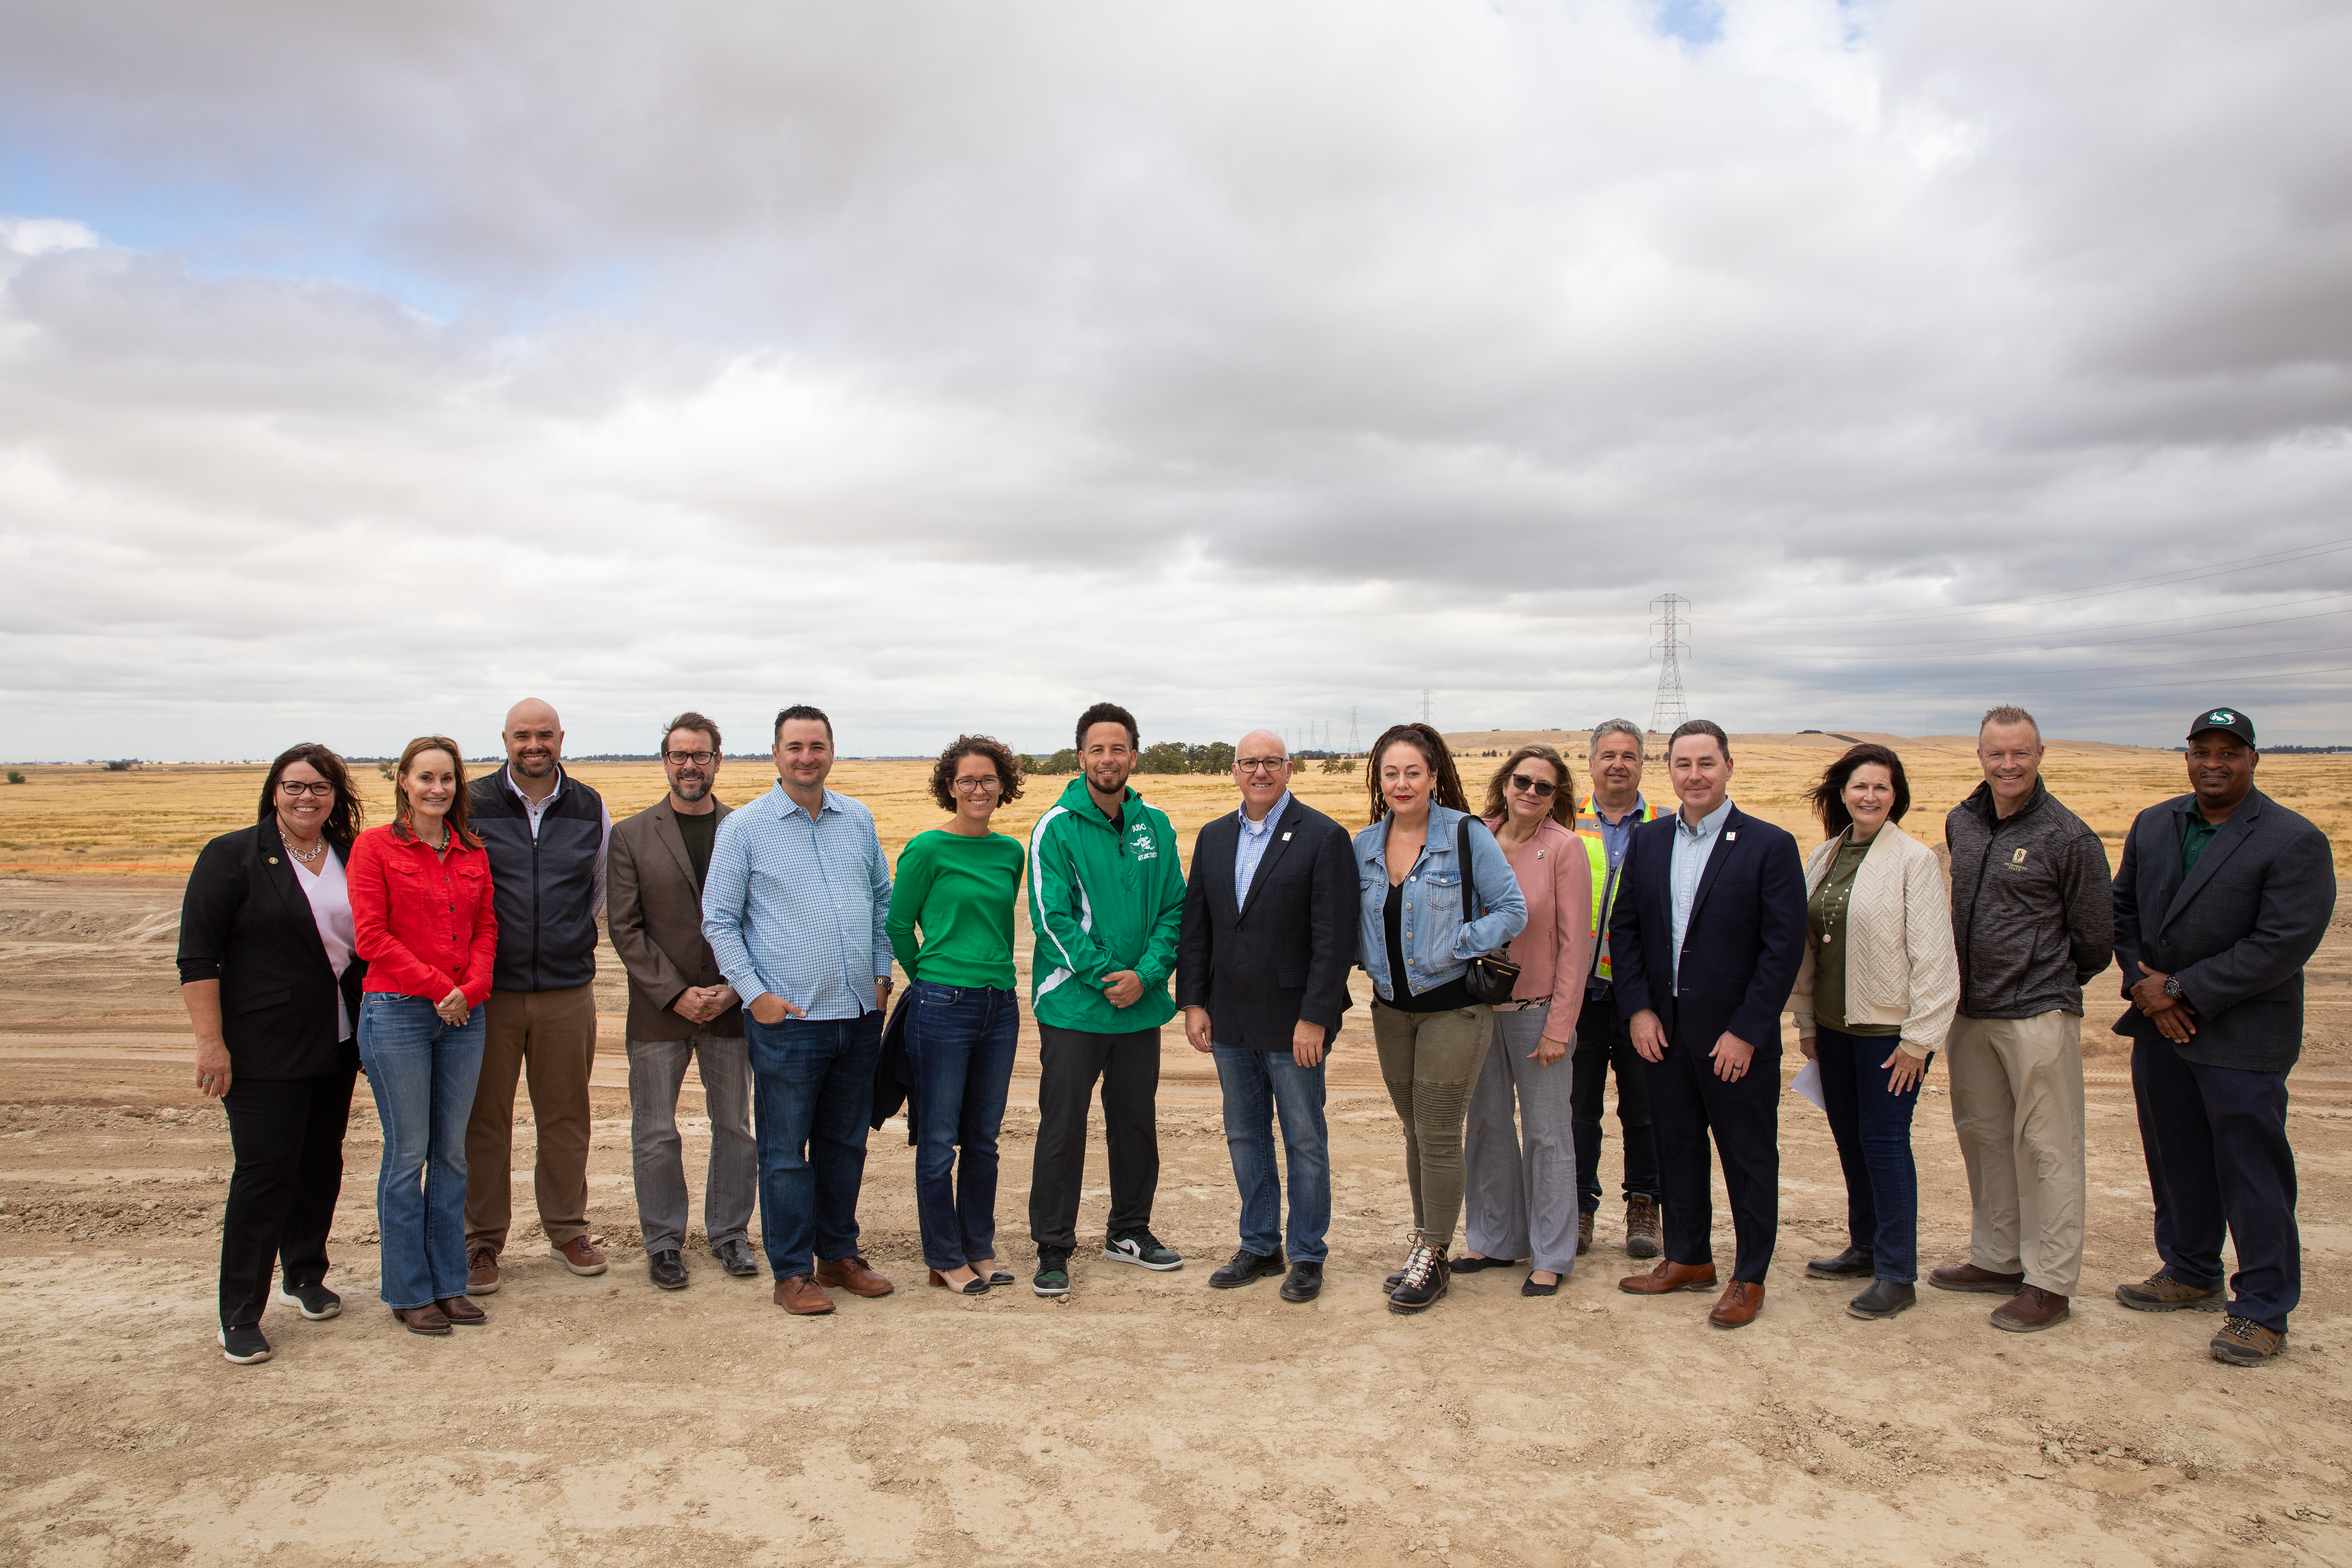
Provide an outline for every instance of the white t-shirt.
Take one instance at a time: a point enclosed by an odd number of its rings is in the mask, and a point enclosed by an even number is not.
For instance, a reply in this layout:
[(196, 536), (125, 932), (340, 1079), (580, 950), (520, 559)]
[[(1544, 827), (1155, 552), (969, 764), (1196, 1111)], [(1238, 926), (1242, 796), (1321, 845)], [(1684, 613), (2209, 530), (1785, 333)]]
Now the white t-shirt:
[[(355, 954), (355, 931), (349, 900), (346, 870), (339, 855), (331, 848), (320, 859), (315, 875), (295, 862), (298, 879), (313, 912), (315, 923), (338, 982)], [(353, 1031), (348, 1007), (338, 987), (339, 1041), (352, 1038)]]

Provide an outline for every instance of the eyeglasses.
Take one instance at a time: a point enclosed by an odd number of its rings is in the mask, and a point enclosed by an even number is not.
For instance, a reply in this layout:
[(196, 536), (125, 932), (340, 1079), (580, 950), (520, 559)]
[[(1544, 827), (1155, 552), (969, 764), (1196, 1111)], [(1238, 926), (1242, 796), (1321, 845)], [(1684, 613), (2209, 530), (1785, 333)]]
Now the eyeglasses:
[(281, 778), (279, 788), (282, 793), (295, 796), (310, 795), (324, 799), (332, 797), (336, 792), (332, 783), (323, 782), (306, 783)]
[(717, 760), (718, 753), (710, 751), (684, 752), (680, 751), (670, 751), (664, 753), (666, 760), (669, 764), (682, 766), (687, 765), (708, 766)]
[(1287, 765), (1288, 759), (1285, 757), (1269, 758), (1238, 758), (1234, 764), (1236, 771), (1246, 773), (1276, 773)]
[(1539, 798), (1549, 798), (1556, 792), (1556, 784), (1548, 781), (1538, 781), (1522, 773), (1516, 773), (1511, 775), (1511, 784), (1515, 789), (1524, 792), (1530, 792)]
[(952, 781), (952, 787), (958, 794), (971, 795), (986, 795), (999, 793), (1003, 787), (1001, 779), (994, 774), (982, 776), (958, 777)]

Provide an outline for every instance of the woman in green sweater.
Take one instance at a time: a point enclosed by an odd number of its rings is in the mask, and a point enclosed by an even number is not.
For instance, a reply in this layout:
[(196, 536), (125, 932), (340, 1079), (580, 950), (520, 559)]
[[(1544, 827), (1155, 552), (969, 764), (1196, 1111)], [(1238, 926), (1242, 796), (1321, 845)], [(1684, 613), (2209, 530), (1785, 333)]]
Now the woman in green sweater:
[(919, 834), (900, 852), (886, 927), (895, 954), (910, 979), (906, 1040), (917, 1144), (916, 1174), (918, 1215), (929, 1283), (970, 1296), (1013, 1280), (995, 1268), (994, 1241), (999, 1139), (1020, 1026), (1013, 952), (1013, 910), (1026, 855), (1019, 840), (990, 830), (993, 810), (1020, 795), (1021, 762), (1010, 749), (989, 736), (961, 735), (939, 756), (930, 782), (931, 795), (951, 816), (947, 826)]

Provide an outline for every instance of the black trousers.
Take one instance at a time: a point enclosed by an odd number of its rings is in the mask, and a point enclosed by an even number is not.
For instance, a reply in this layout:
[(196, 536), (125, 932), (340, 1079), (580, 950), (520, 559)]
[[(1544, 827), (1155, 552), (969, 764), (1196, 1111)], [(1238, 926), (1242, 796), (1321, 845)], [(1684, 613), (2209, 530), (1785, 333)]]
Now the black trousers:
[(1588, 997), (1579, 1016), (1575, 1053), (1571, 1058), (1571, 1115), (1580, 1206), (1584, 1214), (1597, 1211), (1602, 1194), (1599, 1163), (1604, 1142), (1602, 1114), (1608, 1077), (1613, 1066), (1619, 1088), (1618, 1117), (1622, 1139), (1623, 1197), (1659, 1196), (1657, 1154), (1644, 1065), (1633, 1046), (1625, 1021), (1618, 1014), (1613, 994)]
[(2134, 1043), (2131, 1068), (2140, 1131), (2154, 1198), (2156, 1243), (2166, 1274), (2188, 1285), (2212, 1289), (2222, 1285), (2224, 1232), (2234, 1244), (2239, 1269), (2231, 1278), (2229, 1310), (2283, 1334), (2301, 1296), (2301, 1254), (2296, 1217), (2297, 1176), (2286, 1131), (2287, 1072), (2258, 1072), (2187, 1063), (2168, 1040), (2140, 1038)]
[(1031, 1237), (1040, 1249), (1074, 1250), (1083, 1180), (1088, 1113), (1097, 1080), (1100, 1079), (1112, 1198), (1107, 1231), (1111, 1235), (1149, 1227), (1160, 1166), (1156, 1131), (1156, 1093), (1160, 1072), (1160, 1033), (1157, 1028), (1106, 1035), (1040, 1025), (1039, 1120), (1029, 1205)]
[(1777, 1112), (1780, 1089), (1779, 1047), (1756, 1050), (1745, 1076), (1728, 1084), (1715, 1073), (1711, 1040), (1701, 1047), (1675, 1040), (1657, 1063), (1643, 1062), (1659, 1152), (1664, 1259), (1694, 1266), (1713, 1262), (1709, 1136), (1722, 1165), (1736, 1235), (1735, 1280), (1761, 1283), (1767, 1275), (1777, 1237), (1779, 1163)]
[(220, 1321), (225, 1327), (257, 1324), (270, 1296), (273, 1270), (280, 1266), (289, 1287), (322, 1282), (329, 1266), (327, 1242), (342, 1176), (342, 1148), (357, 1069), (352, 1066), (320, 1077), (263, 1080), (236, 1076), (224, 1099), (236, 1161), (224, 1217), (219, 1288)]

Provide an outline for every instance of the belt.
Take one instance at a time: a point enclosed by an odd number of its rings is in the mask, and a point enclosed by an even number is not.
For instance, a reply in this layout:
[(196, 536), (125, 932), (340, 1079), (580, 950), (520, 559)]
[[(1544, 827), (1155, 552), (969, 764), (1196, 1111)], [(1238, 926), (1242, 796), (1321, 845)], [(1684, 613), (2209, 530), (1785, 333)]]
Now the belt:
[(1514, 1000), (1492, 1005), (1495, 1012), (1519, 1011), (1548, 1007), (1552, 1000), (1549, 996), (1528, 1000)]

